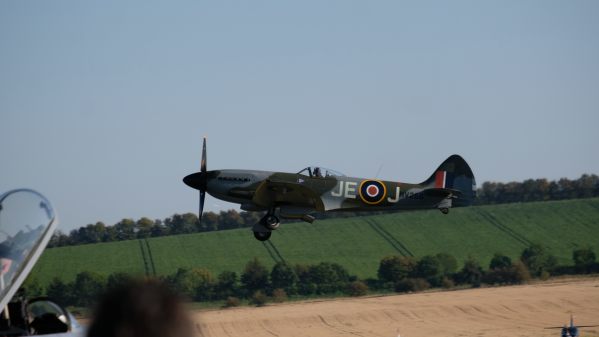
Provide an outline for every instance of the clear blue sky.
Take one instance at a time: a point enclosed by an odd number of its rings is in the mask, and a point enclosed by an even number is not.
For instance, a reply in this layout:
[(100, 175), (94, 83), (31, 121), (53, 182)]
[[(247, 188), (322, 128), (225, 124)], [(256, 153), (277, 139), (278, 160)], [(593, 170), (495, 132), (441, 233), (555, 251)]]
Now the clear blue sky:
[[(417, 183), (430, 175), (439, 163), (452, 153), (462, 154), (472, 167), (479, 182), (522, 180), (528, 178), (577, 178), (583, 173), (599, 173), (599, 1), (284, 1), (44, 1), (4, 0), (0, 4), (0, 192), (19, 187), (33, 187), (49, 197), (60, 215), (62, 231), (101, 220), (110, 225), (123, 218), (164, 218), (176, 213), (197, 211), (198, 193), (181, 183), (182, 176), (198, 170), (202, 135), (208, 135), (208, 168), (242, 168), (295, 171), (314, 163), (354, 176), (373, 177), (383, 164), (379, 178)], [(208, 211), (236, 207), (211, 198), (206, 201)]]

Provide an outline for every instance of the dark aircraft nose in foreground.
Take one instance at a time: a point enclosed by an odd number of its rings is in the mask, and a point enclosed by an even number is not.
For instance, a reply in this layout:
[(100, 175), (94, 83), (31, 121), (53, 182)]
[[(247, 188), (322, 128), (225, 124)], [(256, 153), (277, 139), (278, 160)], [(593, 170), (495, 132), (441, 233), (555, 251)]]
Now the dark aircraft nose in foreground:
[(190, 187), (194, 188), (195, 189), (200, 190), (202, 186), (202, 182), (204, 179), (205, 173), (203, 172), (197, 172), (192, 174), (191, 174), (184, 177), (183, 182)]

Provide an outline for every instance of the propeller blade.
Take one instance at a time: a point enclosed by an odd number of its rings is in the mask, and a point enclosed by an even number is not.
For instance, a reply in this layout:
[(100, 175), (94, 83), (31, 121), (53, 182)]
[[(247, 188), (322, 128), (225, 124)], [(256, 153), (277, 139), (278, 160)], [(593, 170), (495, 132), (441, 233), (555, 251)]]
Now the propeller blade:
[(206, 172), (206, 137), (204, 137), (203, 140), (203, 144), (201, 162), (201, 172)]
[(204, 205), (205, 198), (206, 192), (204, 191), (200, 191), (199, 211), (199, 223), (201, 224), (202, 217)]
[(206, 150), (206, 137), (203, 138), (203, 143), (201, 159), (200, 172), (192, 174), (184, 178), (184, 182), (190, 186), (198, 189), (200, 193), (199, 196), (199, 205), (198, 218), (200, 225), (201, 223), (206, 193), (207, 185)]

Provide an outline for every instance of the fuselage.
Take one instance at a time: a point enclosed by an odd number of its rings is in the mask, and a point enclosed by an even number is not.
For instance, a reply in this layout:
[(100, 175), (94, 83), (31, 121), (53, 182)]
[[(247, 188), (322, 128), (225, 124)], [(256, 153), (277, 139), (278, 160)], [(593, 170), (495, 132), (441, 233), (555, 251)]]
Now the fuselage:
[[(285, 209), (300, 209), (304, 211), (368, 211), (402, 209), (419, 209), (434, 208), (447, 197), (447, 193), (434, 193), (435, 186), (358, 178), (329, 174), (317, 175), (305, 170), (299, 173), (290, 173), (254, 170), (225, 169), (206, 172), (207, 180), (206, 191), (215, 198), (229, 202), (241, 204), (243, 209), (253, 211), (267, 210), (274, 207)], [(257, 198), (256, 193), (265, 183), (275, 192), (272, 199)], [(459, 206), (454, 203), (453, 207)]]

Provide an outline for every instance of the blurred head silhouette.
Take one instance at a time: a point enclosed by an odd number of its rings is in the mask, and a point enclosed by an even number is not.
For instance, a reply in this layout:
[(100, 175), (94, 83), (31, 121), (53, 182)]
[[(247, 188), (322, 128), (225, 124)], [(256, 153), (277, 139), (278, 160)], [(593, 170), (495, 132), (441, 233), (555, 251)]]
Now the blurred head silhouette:
[(192, 324), (180, 298), (160, 281), (148, 279), (146, 280), (130, 280), (112, 288), (100, 299), (87, 334), (88, 337), (188, 337), (193, 336)]

